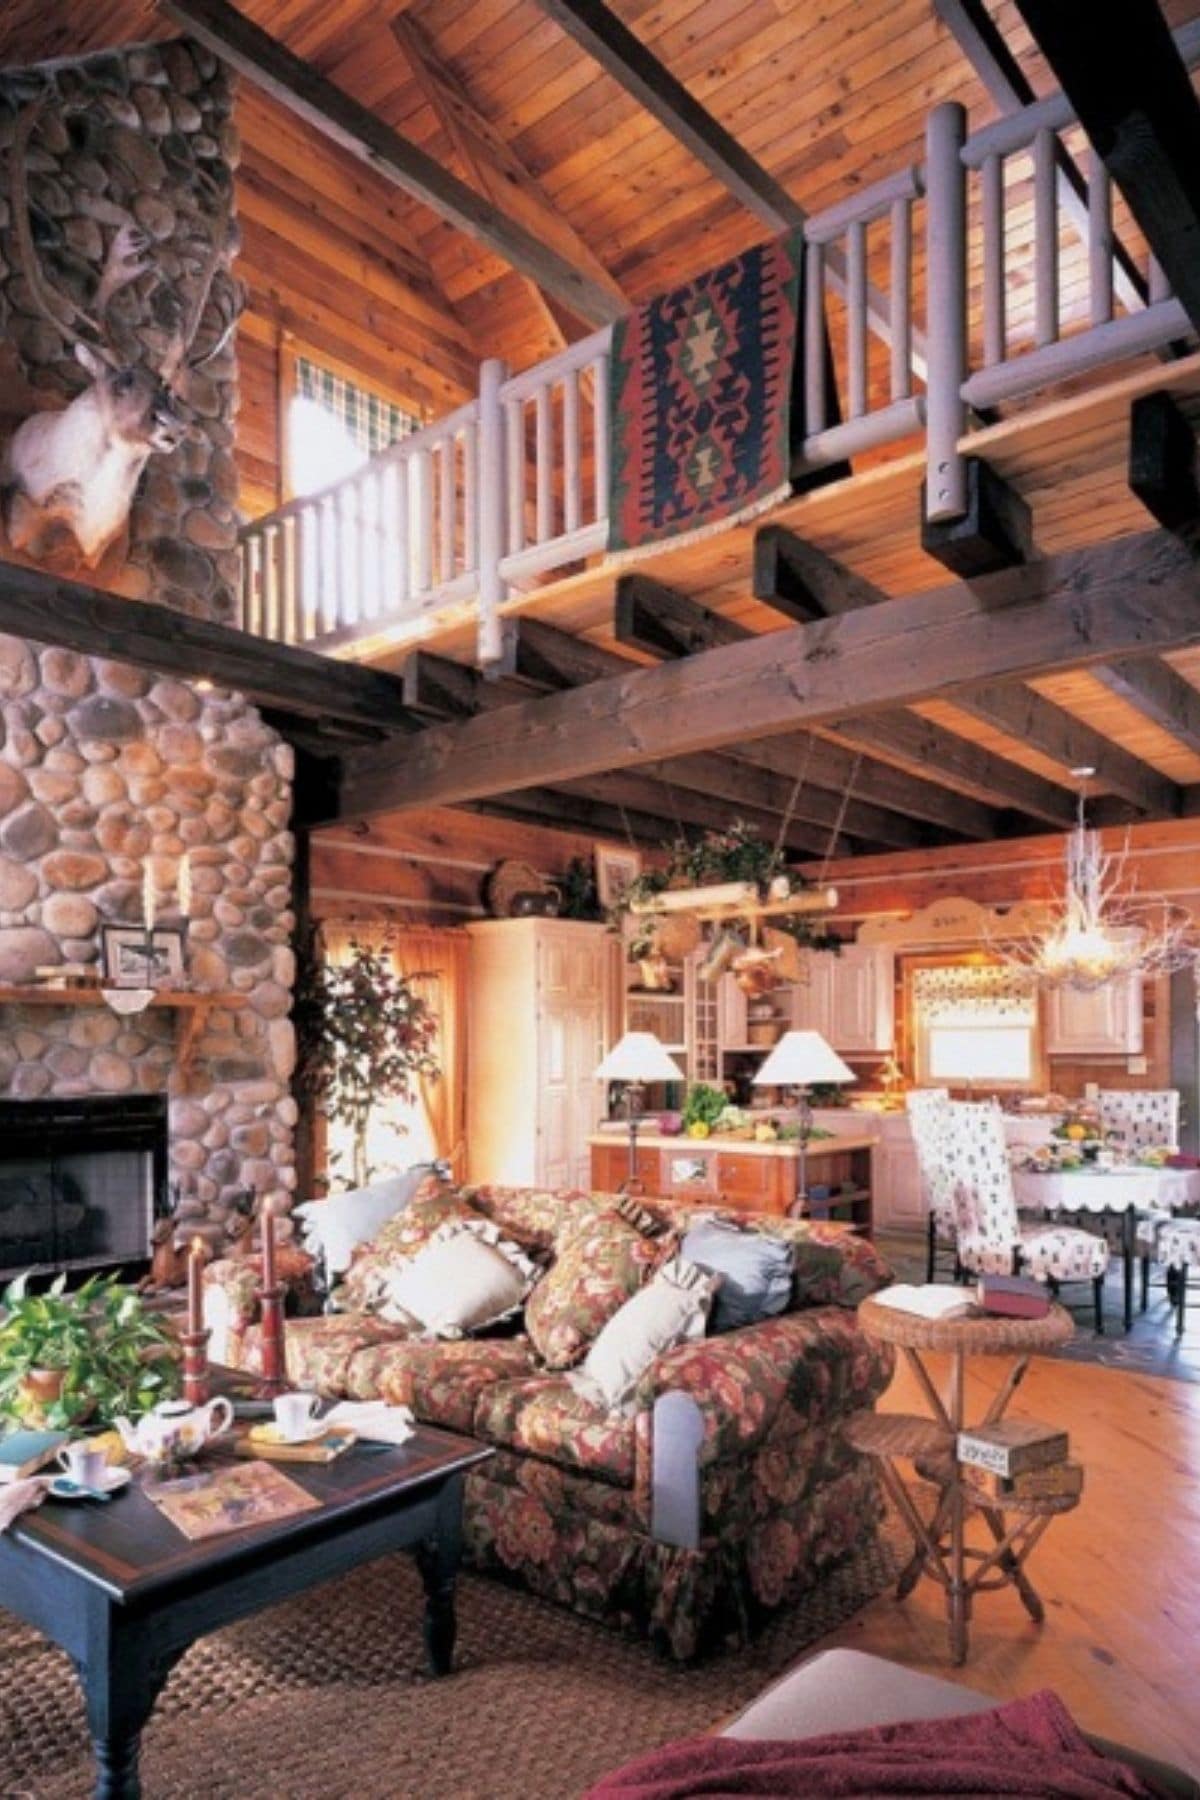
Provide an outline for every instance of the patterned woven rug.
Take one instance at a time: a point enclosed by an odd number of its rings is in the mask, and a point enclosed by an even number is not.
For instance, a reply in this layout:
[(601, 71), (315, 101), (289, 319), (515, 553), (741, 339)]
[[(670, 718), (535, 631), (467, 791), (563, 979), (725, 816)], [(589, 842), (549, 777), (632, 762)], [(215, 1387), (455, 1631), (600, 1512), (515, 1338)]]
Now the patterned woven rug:
[[(143, 1737), (142, 1774), (145, 1800), (241, 1800), (257, 1790), (289, 1800), (572, 1800), (601, 1774), (641, 1750), (716, 1725), (888, 1584), (904, 1552), (891, 1529), (784, 1612), (745, 1650), (731, 1649), (693, 1669), (679, 1669), (639, 1645), (529, 1595), (470, 1574), (460, 1582), (459, 1670), (450, 1680), (430, 1681), (421, 1676), (420, 1586), (407, 1556), (386, 1559), (197, 1643), (176, 1669)], [(68, 1659), (0, 1610), (0, 1800), (85, 1800), (93, 1787), (78, 1685)]]
[(610, 551), (630, 553), (664, 539), (684, 541), (761, 511), (790, 493), (792, 386), (797, 341), (802, 240), (795, 232), (756, 247), (646, 303), (614, 325), (610, 377)]

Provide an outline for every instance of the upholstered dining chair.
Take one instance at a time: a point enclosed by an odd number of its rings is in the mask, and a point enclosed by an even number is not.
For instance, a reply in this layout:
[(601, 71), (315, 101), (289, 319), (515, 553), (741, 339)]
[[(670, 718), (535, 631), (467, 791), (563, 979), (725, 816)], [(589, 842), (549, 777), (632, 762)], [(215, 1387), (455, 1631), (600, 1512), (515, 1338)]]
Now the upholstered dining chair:
[(948, 1088), (936, 1087), (911, 1090), (906, 1096), (906, 1107), (913, 1135), (923, 1198), (927, 1215), (927, 1252), (926, 1281), (931, 1284), (935, 1280), (938, 1252), (948, 1253), (953, 1259), (954, 1279), (961, 1279), (961, 1270), (956, 1251), (957, 1230), (953, 1178), (948, 1155), (949, 1146), (950, 1102)]
[(1121, 1139), (1126, 1149), (1134, 1151), (1167, 1145), (1173, 1150), (1178, 1149), (1180, 1097), (1179, 1090), (1101, 1090), (1097, 1099), (1101, 1127), (1105, 1135), (1114, 1134)]
[(1001, 1112), (992, 1104), (950, 1102), (949, 1153), (955, 1188), (958, 1258), (963, 1267), (976, 1274), (1024, 1274), (1047, 1285), (1055, 1296), (1062, 1285), (1086, 1280), (1092, 1284), (1095, 1330), (1103, 1334), (1103, 1284), (1109, 1261), (1109, 1248), (1102, 1238), (1083, 1230), (1058, 1225), (1022, 1224), (1018, 1214)]

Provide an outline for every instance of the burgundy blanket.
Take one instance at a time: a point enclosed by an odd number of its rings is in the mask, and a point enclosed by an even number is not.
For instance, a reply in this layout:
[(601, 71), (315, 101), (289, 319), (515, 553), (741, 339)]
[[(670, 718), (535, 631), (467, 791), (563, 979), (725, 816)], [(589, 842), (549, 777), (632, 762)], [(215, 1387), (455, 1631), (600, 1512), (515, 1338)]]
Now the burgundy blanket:
[(1031, 1800), (1115, 1800), (1120, 1797), (1152, 1797), (1152, 1792), (1131, 1769), (1091, 1749), (1057, 1695), (1047, 1690), (983, 1713), (948, 1719), (914, 1721), (802, 1740), (741, 1740), (717, 1736), (683, 1740), (638, 1758), (592, 1787), (585, 1800), (744, 1800), (887, 1800), (893, 1796), (953, 1796), (965, 1800), (981, 1796), (1027, 1797)]

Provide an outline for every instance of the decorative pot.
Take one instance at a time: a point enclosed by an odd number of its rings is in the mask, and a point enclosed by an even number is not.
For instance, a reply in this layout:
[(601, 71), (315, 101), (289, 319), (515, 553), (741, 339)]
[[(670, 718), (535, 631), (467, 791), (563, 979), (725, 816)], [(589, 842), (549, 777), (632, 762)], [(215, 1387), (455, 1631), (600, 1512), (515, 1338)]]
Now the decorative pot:
[(20, 1383), (17, 1396), (20, 1421), (26, 1428), (37, 1430), (46, 1427), (45, 1407), (60, 1401), (66, 1372), (61, 1369), (36, 1368), (30, 1370)]

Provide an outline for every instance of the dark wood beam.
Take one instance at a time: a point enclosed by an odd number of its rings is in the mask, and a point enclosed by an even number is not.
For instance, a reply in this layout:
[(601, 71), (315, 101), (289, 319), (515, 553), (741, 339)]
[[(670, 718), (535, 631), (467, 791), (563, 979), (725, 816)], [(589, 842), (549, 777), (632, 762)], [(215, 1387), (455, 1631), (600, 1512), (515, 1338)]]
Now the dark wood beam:
[(1197, 483), (1195, 430), (1170, 393), (1162, 390), (1136, 398), (1131, 409), (1128, 480), (1131, 490), (1162, 526), (1177, 530), (1200, 518), (1200, 490)]
[(576, 314), (595, 325), (611, 322), (628, 309), (618, 296), (445, 168), (223, 0), (162, 0), (162, 9), (169, 18), (227, 63), (325, 136), (537, 284), (557, 296)]
[[(1001, 115), (1024, 109), (1039, 98), (989, 12), (984, 0), (934, 0), (934, 11), (952, 33)], [(1060, 142), (1056, 146), (1058, 203), (1084, 245), (1089, 242), (1089, 227), (1086, 178)], [(1146, 303), (1147, 285), (1131, 256), (1114, 234), (1113, 245), (1113, 282), (1115, 294), (1125, 308), (1133, 311)]]
[[(1011, 685), (978, 687), (958, 691), (953, 705), (1050, 759), (1066, 772), (1087, 765), (1096, 771), (1093, 787), (1122, 797), (1141, 812), (1164, 819), (1179, 815), (1180, 791), (1174, 782), (1063, 708), (1028, 687)], [(1102, 680), (1105, 672), (1095, 671)]]
[(343, 793), (347, 818), (399, 807), (460, 803), (534, 785), (552, 785), (612, 769), (824, 724), (844, 717), (848, 706), (867, 713), (951, 695), (963, 685), (1030, 676), (1131, 654), (1160, 652), (1200, 642), (1200, 588), (1191, 541), (1154, 531), (1047, 558), (1024, 567), (758, 637), (658, 668), (649, 668), (421, 733), (398, 752), (391, 746), (346, 757)]
[(188, 679), (207, 678), (217, 686), (233, 688), (262, 706), (324, 722), (401, 733), (418, 728), (406, 713), (402, 682), (386, 672), (332, 659), (312, 651), (271, 643), (237, 629), (186, 616), (157, 604), (120, 597), (31, 568), (0, 561), (0, 631)]
[(1110, 692), (1125, 700), (1187, 749), (1200, 754), (1200, 692), (1167, 663), (1152, 657), (1126, 659), (1097, 669), (1093, 672)]
[[(644, 766), (632, 770), (598, 773), (557, 785), (563, 795), (580, 797), (621, 810), (668, 817), (673, 825), (663, 844), (678, 834), (684, 824), (702, 830), (726, 831), (734, 814), (730, 804), (697, 791), (652, 777)], [(782, 833), (783, 848), (809, 858), (827, 853), (829, 836), (794, 819)], [(779, 839), (784, 822), (779, 814), (761, 810), (740, 800), (735, 803), (737, 814), (770, 844)], [(842, 848), (830, 854), (852, 854), (863, 847), (846, 836), (839, 840)], [(876, 849), (888, 847), (877, 842)]]
[(732, 808), (744, 814), (749, 807), (775, 815), (777, 820), (790, 815), (799, 824), (823, 829), (822, 849), (828, 848), (833, 829), (895, 849), (924, 847), (945, 836), (865, 799), (866, 780), (850, 798), (818, 787), (809, 780), (809, 767), (803, 749), (797, 758), (794, 770), (786, 775), (734, 756), (705, 752), (640, 765), (638, 773), (666, 783), (672, 790), (698, 793), (725, 803), (726, 823)]
[(1028, 561), (1033, 552), (1031, 517), (1029, 504), (980, 457), (966, 458), (967, 506), (963, 515), (950, 520), (934, 521), (927, 519), (922, 489), (920, 538), (923, 550), (965, 581)]
[(1122, 193), (1194, 329), (1200, 330), (1200, 105), (1157, 0), (1017, 0), (1020, 13), (1096, 149)]
[(516, 703), (529, 697), (536, 690), (531, 683), (507, 677), (491, 678), (476, 668), (426, 650), (417, 650), (406, 658), (400, 674), (406, 708), (425, 720), (472, 716), (478, 712)]
[[(533, 787), (500, 797), (469, 803), (467, 809), (481, 814), (570, 832), (585, 836), (599, 836), (623, 842), (630, 841), (650, 849), (659, 849), (679, 834), (679, 826), (667, 815), (647, 815), (635, 809), (619, 808), (591, 800), (580, 794)], [(684, 827), (684, 835), (690, 839), (701, 836), (699, 829)]]
[(889, 757), (910, 773), (933, 775), (958, 792), (993, 807), (1014, 807), (1053, 827), (1069, 827), (1075, 814), (1071, 794), (1064, 788), (1002, 758), (977, 743), (948, 730), (914, 712), (889, 711), (879, 715), (854, 716), (836, 721), (833, 728), (842, 742)]
[(754, 536), (752, 569), (752, 592), (755, 598), (770, 606), (794, 622), (808, 622), (826, 615), (828, 610), (805, 577), (804, 541), (785, 526), (774, 524), (762, 527)]
[[(989, 809), (972, 803), (929, 780), (911, 778), (883, 761), (858, 758), (842, 746), (799, 732), (732, 748), (731, 760), (773, 773), (792, 783), (802, 768), (805, 777), (801, 795), (804, 816), (829, 822), (829, 805), (835, 805), (852, 781), (855, 794), (874, 808), (898, 815), (900, 819), (934, 827), (940, 837), (990, 839), (999, 835), (999, 820)], [(570, 687), (627, 673), (633, 665), (623, 656), (529, 617), (519, 620), (515, 662), (519, 674), (547, 686)], [(869, 827), (857, 812), (846, 829), (854, 830), (861, 821), (863, 834), (893, 841), (880, 821)]]
[[(1072, 801), (1049, 782), (952, 733), (899, 710), (870, 719), (863, 732), (856, 733), (853, 723), (837, 722), (836, 735), (859, 750), (869, 749), (916, 775), (935, 778), (986, 805), (1017, 808), (1046, 823), (1071, 822)], [(682, 656), (724, 644), (748, 641), (753, 635), (744, 625), (709, 612), (684, 595), (659, 587), (639, 606), (622, 608), (618, 601), (614, 629), (617, 640), (642, 650)], [(870, 605), (891, 605), (865, 582), (823, 583), (828, 613), (856, 611)], [(822, 553), (808, 550), (807, 564), (813, 571), (837, 568)]]
[(688, 596), (648, 576), (634, 573), (620, 576), (615, 587), (614, 635), (617, 642), (656, 656), (677, 657), (735, 642), (748, 635), (745, 628), (706, 608)]

